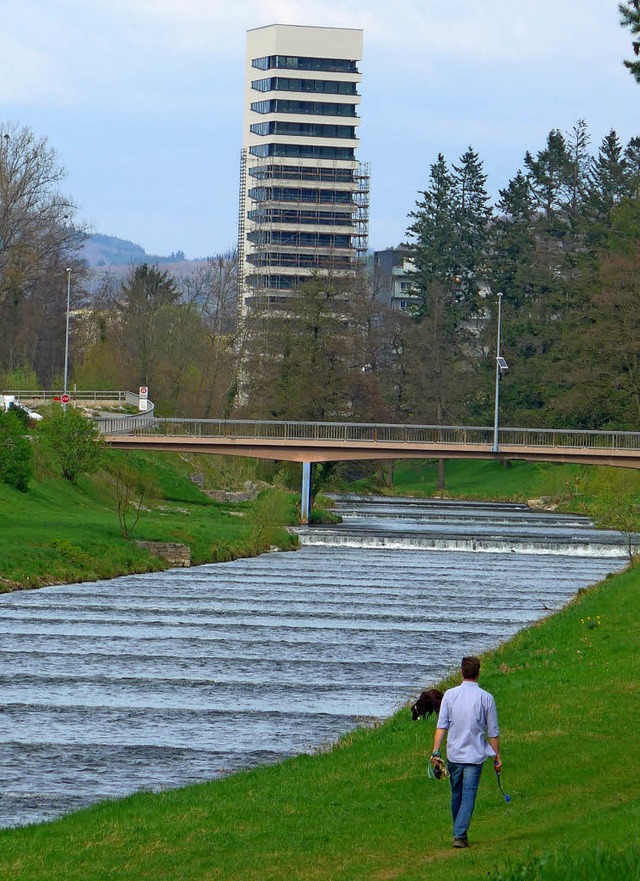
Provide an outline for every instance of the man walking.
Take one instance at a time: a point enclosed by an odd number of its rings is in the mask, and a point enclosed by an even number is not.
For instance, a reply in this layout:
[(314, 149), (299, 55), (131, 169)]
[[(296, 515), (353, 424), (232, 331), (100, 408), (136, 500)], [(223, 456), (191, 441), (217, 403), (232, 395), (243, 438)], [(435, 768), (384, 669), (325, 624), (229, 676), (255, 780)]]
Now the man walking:
[(445, 691), (436, 728), (431, 760), (440, 759), (440, 748), (445, 734), (447, 734), (447, 763), (451, 786), (451, 807), (453, 822), (453, 846), (461, 848), (468, 847), (468, 830), (473, 812), (483, 764), (487, 758), (493, 757), (495, 770), (499, 772), (502, 767), (500, 755), (500, 735), (496, 707), (493, 696), (479, 687), (480, 660), (475, 656), (463, 657), (461, 665), (462, 685)]

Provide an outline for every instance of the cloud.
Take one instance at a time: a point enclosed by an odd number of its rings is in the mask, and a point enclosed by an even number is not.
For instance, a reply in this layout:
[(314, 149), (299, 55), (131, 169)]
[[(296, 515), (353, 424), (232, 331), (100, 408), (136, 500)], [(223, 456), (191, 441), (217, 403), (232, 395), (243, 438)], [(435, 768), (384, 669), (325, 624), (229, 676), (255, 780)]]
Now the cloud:
[[(241, 0), (225, 3), (216, 0), (157, 0), (93, 0), (92, 6), (107, 18), (115, 16), (136, 26), (134, 40), (146, 43), (159, 39), (164, 49), (174, 52), (210, 52), (214, 56), (235, 54), (246, 29), (276, 23), (364, 28), (367, 47), (372, 51), (388, 53), (400, 50), (440, 55), (451, 52), (462, 57), (472, 52), (478, 61), (523, 60), (546, 57), (561, 48), (585, 58), (585, 47), (596, 45), (602, 38), (603, 25), (617, 29), (617, 16), (614, 3), (610, 8), (600, 0), (538, 0), (534, 3), (515, 3), (511, 0), (458, 0), (454, 5), (447, 0), (344, 0)], [(67, 7), (84, 8), (83, 0), (67, 0)]]
[[(520, 165), (524, 149), (537, 149), (552, 126), (566, 131), (578, 117), (586, 117), (597, 140), (613, 125), (625, 139), (635, 133), (636, 120), (629, 112), (639, 93), (621, 63), (629, 55), (628, 35), (619, 27), (616, 0), (537, 0), (533, 3), (504, 0), (287, 0), (15, 0), (0, 0), (0, 101), (10, 121), (32, 125), (38, 134), (49, 136), (70, 171), (70, 188), (100, 229), (125, 233), (142, 242), (171, 241), (171, 247), (202, 254), (216, 240), (224, 247), (235, 237), (235, 177), (241, 130), (246, 30), (274, 23), (363, 28), (362, 157), (373, 161), (372, 244), (387, 244), (401, 234), (418, 186), (423, 186), (428, 167), (441, 149), (451, 161), (472, 143), (486, 159), (494, 186), (501, 186)], [(186, 205), (186, 195), (166, 189), (166, 181), (178, 179), (185, 193), (197, 194), (198, 205)], [(175, 229), (166, 219), (181, 218)], [(149, 206), (143, 217), (138, 204)]]
[(585, 64), (586, 50), (597, 54), (603, 42), (621, 40), (615, 8), (596, 0), (539, 0), (535, 3), (514, 4), (512, 0), (459, 0), (454, 4), (444, 0), (315, 0), (180, 0), (73, 0), (1, 0), (0, 25), (5, 34), (0, 70), (4, 72), (0, 92), (7, 102), (118, 102), (135, 109), (163, 92), (177, 101), (186, 100), (210, 76), (233, 83), (235, 72), (240, 83), (246, 29), (275, 23), (334, 26), (363, 28), (365, 39), (364, 69), (368, 76), (377, 71), (408, 92), (419, 88), (416, 82), (403, 83), (403, 76), (428, 74), (431, 79), (459, 66), (472, 76), (474, 68), (501, 65), (522, 70), (540, 64), (540, 78), (553, 76), (553, 59), (575, 57)]

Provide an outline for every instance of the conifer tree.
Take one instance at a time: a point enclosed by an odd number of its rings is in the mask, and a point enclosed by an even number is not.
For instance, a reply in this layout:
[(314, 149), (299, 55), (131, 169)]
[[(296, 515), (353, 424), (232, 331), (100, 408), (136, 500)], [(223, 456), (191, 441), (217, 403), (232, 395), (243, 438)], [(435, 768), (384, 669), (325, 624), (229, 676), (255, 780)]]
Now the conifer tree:
[(565, 207), (569, 221), (574, 230), (579, 226), (586, 203), (587, 197), (589, 174), (592, 163), (592, 158), (589, 152), (590, 135), (585, 121), (581, 118), (575, 124), (566, 139), (568, 157), (567, 174), (567, 191)]
[(536, 218), (536, 207), (528, 180), (521, 169), (504, 189), (500, 190), (497, 205), (497, 217), (492, 227), (491, 248), (491, 275), (495, 289), (501, 291), (505, 296), (505, 302), (511, 302), (514, 306), (521, 305), (531, 287), (531, 268), (534, 262), (536, 245), (534, 229), (534, 222)]
[(453, 182), (455, 189), (456, 264), (458, 281), (456, 285), (456, 294), (458, 301), (466, 300), (467, 311), (475, 311), (481, 283), (487, 281), (488, 268), (487, 253), (489, 234), (489, 226), (492, 215), (486, 185), (487, 176), (484, 172), (482, 162), (477, 153), (470, 146), (461, 158), (459, 166), (454, 165)]
[(416, 289), (422, 300), (420, 311), (425, 310), (427, 292), (432, 284), (437, 282), (450, 286), (457, 273), (458, 263), (455, 244), (456, 220), (456, 200), (454, 180), (443, 155), (439, 154), (435, 163), (431, 166), (428, 189), (419, 192), (422, 197), (416, 204), (416, 209), (408, 215), (414, 220), (406, 232), (411, 241), (407, 246), (414, 264), (416, 273)]
[(587, 235), (589, 241), (598, 243), (604, 231), (610, 227), (611, 214), (615, 206), (626, 196), (630, 195), (630, 180), (627, 161), (625, 157), (622, 145), (616, 132), (612, 129), (604, 138), (600, 146), (598, 154), (593, 160), (588, 177), (588, 216), (589, 224)]
[(563, 225), (563, 210), (568, 200), (571, 165), (571, 159), (565, 138), (559, 130), (552, 130), (548, 136), (545, 148), (539, 151), (535, 157), (527, 150), (524, 160), (530, 187), (538, 208), (548, 220), (549, 232), (560, 236)]
[(626, 165), (626, 173), (629, 198), (640, 199), (640, 137), (633, 137), (629, 142), (624, 153), (624, 158)]
[(640, 4), (639, 0), (627, 0), (627, 2), (619, 4), (619, 10), (621, 18), (621, 26), (629, 28), (631, 34), (635, 39), (632, 40), (632, 47), (636, 60), (624, 60), (624, 64), (636, 81), (640, 84)]

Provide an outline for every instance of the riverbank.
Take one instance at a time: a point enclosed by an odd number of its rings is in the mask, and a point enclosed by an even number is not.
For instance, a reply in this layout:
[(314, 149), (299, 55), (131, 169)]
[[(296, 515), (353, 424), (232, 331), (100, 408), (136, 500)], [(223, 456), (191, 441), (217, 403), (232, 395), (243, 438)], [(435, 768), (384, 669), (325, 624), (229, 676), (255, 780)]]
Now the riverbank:
[[(0, 483), (0, 593), (52, 584), (89, 581), (163, 569), (167, 565), (136, 544), (136, 540), (180, 543), (189, 546), (192, 565), (253, 556), (273, 545), (285, 550), (295, 547), (295, 540), (282, 526), (295, 522), (297, 493), (280, 488), (281, 503), (254, 512), (255, 502), (220, 502), (203, 492), (190, 478), (203, 471), (213, 487), (221, 473), (206, 474), (212, 457), (186, 457), (159, 453), (128, 454), (128, 463), (145, 480), (152, 476), (157, 496), (143, 505), (142, 516), (130, 539), (125, 539), (118, 525), (117, 500), (105, 474), (81, 477), (76, 485), (55, 477), (41, 464), (41, 478), (33, 480), (26, 494)], [(570, 494), (581, 472), (574, 466), (548, 466), (517, 462), (510, 469), (494, 462), (451, 461), (447, 463), (448, 493), (451, 497), (508, 501), (521, 501), (542, 497), (547, 505), (558, 504), (585, 511)], [(399, 495), (431, 496), (436, 494), (437, 466), (428, 463), (400, 462), (396, 468), (394, 486), (386, 491)], [(381, 488), (370, 480), (336, 488), (381, 492)], [(235, 462), (238, 475), (247, 476)]]
[[(433, 721), (413, 723), (406, 708), (375, 729), (359, 729), (317, 755), (304, 756), (206, 784), (156, 795), (139, 794), (120, 802), (103, 803), (50, 824), (0, 832), (1, 881), (95, 881), (112, 876), (125, 881), (209, 881), (215, 877), (231, 881), (398, 879), (536, 878), (605, 877), (597, 871), (608, 862), (606, 879), (637, 877), (640, 810), (640, 759), (636, 750), (623, 748), (635, 734), (628, 728), (637, 713), (640, 661), (640, 571), (631, 570), (584, 592), (564, 610), (527, 629), (484, 658), (482, 684), (496, 695), (501, 717), (504, 762), (503, 785), (513, 801), (506, 805), (488, 768), (484, 773), (472, 830), (472, 847), (461, 853), (450, 847), (447, 785), (427, 780), (425, 762), (433, 734)], [(509, 874), (509, 868), (541, 855), (551, 855), (540, 872)], [(553, 867), (557, 852), (563, 874)]]
[(284, 526), (295, 521), (295, 497), (280, 490), (277, 503), (268, 505), (255, 499), (235, 503), (215, 501), (189, 479), (194, 468), (181, 457), (164, 454), (130, 454), (129, 460), (140, 475), (153, 474), (154, 496), (144, 499), (139, 522), (129, 538), (125, 538), (120, 528), (117, 511), (118, 503), (113, 487), (104, 473), (81, 477), (75, 485), (46, 472), (41, 478), (32, 481), (28, 492), (22, 493), (0, 482), (0, 593), (55, 584), (89, 581), (163, 569), (170, 565), (136, 544), (136, 540), (185, 544), (189, 547), (192, 565), (254, 556), (273, 545), (288, 550), (297, 545)]

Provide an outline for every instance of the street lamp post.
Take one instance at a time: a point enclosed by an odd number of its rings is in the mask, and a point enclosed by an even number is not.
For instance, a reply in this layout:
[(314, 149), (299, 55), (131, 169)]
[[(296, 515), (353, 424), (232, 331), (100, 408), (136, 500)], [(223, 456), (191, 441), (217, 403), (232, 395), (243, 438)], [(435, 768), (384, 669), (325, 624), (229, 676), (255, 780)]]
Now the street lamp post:
[(492, 452), (496, 453), (499, 452), (498, 434), (499, 422), (499, 390), (501, 374), (508, 369), (505, 359), (501, 357), (500, 351), (501, 343), (501, 317), (503, 293), (498, 291), (498, 311), (497, 334), (496, 359), (495, 384), (494, 432)]
[[(67, 397), (68, 387), (68, 366), (69, 344), (69, 331), (70, 309), (71, 270), (71, 268), (67, 268), (67, 293), (66, 316), (65, 343), (64, 377), (64, 383), (63, 394)], [(66, 411), (66, 403), (63, 402), (63, 410)]]

